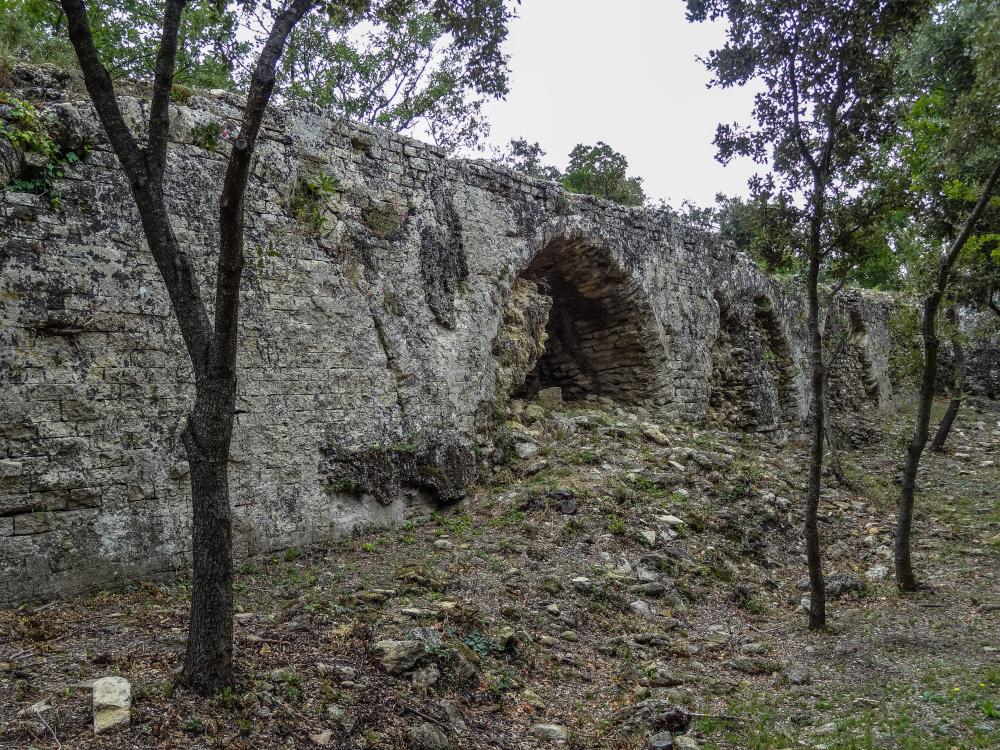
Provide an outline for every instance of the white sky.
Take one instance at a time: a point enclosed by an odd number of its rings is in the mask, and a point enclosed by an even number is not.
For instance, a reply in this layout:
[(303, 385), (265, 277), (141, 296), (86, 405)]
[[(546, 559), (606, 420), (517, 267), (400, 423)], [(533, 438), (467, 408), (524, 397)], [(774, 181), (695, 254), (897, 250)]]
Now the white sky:
[(745, 195), (747, 178), (757, 170), (750, 160), (734, 161), (725, 167), (715, 161), (713, 139), (717, 122), (749, 121), (753, 94), (747, 90), (706, 89), (709, 74), (695, 57), (723, 44), (723, 26), (687, 23), (682, 0), (523, 0), (506, 45), (511, 67), (510, 92), (505, 101), (490, 102), (485, 111), (492, 125), (491, 143), (501, 148), (516, 136), (539, 142), (546, 152), (548, 162), (564, 168), (570, 150), (578, 143), (591, 145), (602, 139), (628, 158), (631, 174), (643, 177), (647, 195), (679, 207), (684, 198), (702, 206), (713, 203), (716, 192)]

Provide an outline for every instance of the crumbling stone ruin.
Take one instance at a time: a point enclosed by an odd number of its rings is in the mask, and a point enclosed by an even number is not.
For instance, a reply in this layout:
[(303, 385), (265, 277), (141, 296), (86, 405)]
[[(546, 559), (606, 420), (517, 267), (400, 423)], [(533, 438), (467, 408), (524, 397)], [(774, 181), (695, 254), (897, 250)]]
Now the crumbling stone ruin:
[[(391, 523), (426, 503), (453, 501), (489, 462), (492, 432), (510, 398), (558, 386), (567, 401), (597, 395), (644, 408), (656, 419), (710, 420), (761, 432), (794, 429), (807, 417), (805, 300), (795, 288), (776, 282), (709, 232), (683, 225), (667, 212), (613, 205), (480, 161), (449, 160), (431, 146), (314, 112), (274, 108), (266, 118), (248, 195), (247, 252), (241, 325), (240, 396), (231, 466), (238, 556), (307, 544), (367, 524)], [(40, 101), (64, 148), (86, 148), (87, 156), (54, 182), (58, 208), (42, 195), (0, 192), (0, 293), (3, 299), (0, 353), (0, 605), (185, 569), (190, 561), (188, 476), (179, 432), (193, 391), (190, 367), (162, 284), (144, 242), (126, 184), (79, 82), (44, 70), (18, 68), (13, 78), (18, 95)], [(214, 272), (217, 191), (239, 98), (217, 91), (173, 106), (168, 186), (177, 235), (205, 278)], [(832, 375), (835, 408), (863, 409), (893, 402), (888, 372), (887, 298), (853, 290), (839, 295), (830, 325), (849, 333)], [(1, 137), (0, 160), (7, 179), (32, 167)], [(122, 97), (125, 116), (133, 124), (143, 121), (146, 103), (139, 95)]]

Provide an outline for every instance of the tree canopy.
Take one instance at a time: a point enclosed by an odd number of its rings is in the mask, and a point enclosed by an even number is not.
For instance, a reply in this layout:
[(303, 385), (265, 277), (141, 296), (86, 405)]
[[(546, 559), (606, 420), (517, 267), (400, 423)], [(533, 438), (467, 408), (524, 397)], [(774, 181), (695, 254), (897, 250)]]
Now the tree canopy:
[[(512, 0), (473, 0), (421, 2), (417, 0), (353, 0), (321, 4), (326, 11), (309, 14), (293, 32), (279, 67), (279, 94), (305, 100), (363, 122), (431, 139), (446, 150), (478, 146), (489, 130), (481, 108), (488, 99), (505, 96), (508, 84), (507, 58), (502, 48), (513, 13)], [(191, 87), (241, 89), (246, 85), (255, 49), (263, 40), (252, 41), (282, 6), (269, 0), (221, 3), (216, 0), (192, 0), (186, 4), (180, 23), (175, 83)], [(87, 10), (98, 54), (114, 78), (151, 79), (158, 46), (162, 1), (138, 0), (112, 4), (103, 0), (87, 4)], [(66, 38), (66, 18), (58, 4), (43, 0), (0, 0), (0, 54), (28, 61), (76, 68), (76, 58)]]
[[(242, 15), (238, 7), (210, 0), (190, 0), (179, 24), (176, 83), (203, 88), (232, 86), (239, 75), (238, 66), (246, 65), (251, 45), (238, 39), (237, 30), (240, 26)], [(90, 2), (87, 9), (96, 47), (103, 63), (114, 77), (151, 78), (158, 48), (163, 3), (156, 0), (126, 0), (120, 3)], [(76, 68), (77, 60), (67, 37), (67, 19), (59, 4), (44, 0), (0, 0), (0, 16), (5, 20), (0, 29), (0, 53), (34, 63), (52, 63), (65, 68)]]
[[(360, 26), (348, 16), (310, 16), (293, 32), (282, 66), (285, 91), (294, 98), (302, 98), (339, 111), (350, 118), (397, 131), (411, 131), (416, 128), (446, 150), (478, 146), (489, 129), (481, 109), (487, 99), (504, 96), (508, 89), (506, 57), (498, 53), (492, 66), (482, 67), (483, 48), (478, 45), (461, 46), (454, 44), (439, 14), (416, 7), (398, 15), (381, 13)], [(503, 0), (480, 4), (500, 30), (505, 29), (511, 14)]]
[(626, 157), (602, 141), (592, 146), (578, 144), (570, 152), (565, 172), (544, 162), (545, 152), (537, 142), (531, 143), (524, 139), (514, 139), (509, 143), (507, 150), (498, 157), (501, 162), (513, 169), (529, 176), (561, 182), (567, 190), (574, 193), (591, 195), (625, 205), (641, 206), (647, 201), (642, 186), (642, 178), (628, 175), (629, 164)]

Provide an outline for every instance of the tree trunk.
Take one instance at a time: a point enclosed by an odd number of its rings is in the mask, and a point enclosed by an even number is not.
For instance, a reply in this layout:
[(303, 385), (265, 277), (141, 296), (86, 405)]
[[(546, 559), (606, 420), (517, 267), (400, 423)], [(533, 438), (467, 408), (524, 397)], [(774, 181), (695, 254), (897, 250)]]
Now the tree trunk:
[(818, 513), (823, 463), (825, 431), (824, 408), (825, 366), (823, 360), (822, 337), (819, 322), (819, 307), (818, 284), (821, 255), (821, 223), (823, 195), (821, 186), (817, 185), (814, 194), (815, 205), (810, 230), (809, 261), (807, 284), (808, 310), (808, 330), (811, 377), (810, 431), (811, 439), (809, 474), (804, 523), (804, 529), (810, 586), (809, 629), (820, 629), (825, 627), (825, 590), (818, 525)]
[(958, 328), (958, 313), (954, 305), (948, 309), (948, 319), (954, 328), (951, 338), (951, 343), (953, 351), (953, 368), (954, 372), (951, 398), (945, 414), (942, 419), (931, 443), (931, 449), (936, 452), (943, 452), (946, 441), (961, 406), (965, 373), (965, 358)]
[(918, 409), (912, 434), (907, 448), (906, 459), (903, 470), (895, 543), (895, 572), (897, 587), (903, 591), (915, 591), (919, 588), (913, 572), (910, 550), (910, 541), (916, 477), (921, 456), (928, 437), (930, 416), (935, 388), (939, 342), (935, 331), (936, 315), (941, 295), (933, 293), (924, 301), (921, 326), (922, 337), (924, 344), (924, 368), (918, 395)]
[(974, 230), (1000, 178), (1000, 159), (984, 185), (983, 191), (960, 233), (947, 252), (940, 258), (934, 288), (924, 301), (921, 325), (921, 332), (924, 345), (924, 370), (919, 391), (918, 408), (911, 439), (908, 445), (898, 506), (897, 525), (895, 541), (895, 572), (897, 587), (902, 591), (916, 591), (919, 587), (912, 569), (910, 546), (916, 477), (922, 453), (928, 438), (930, 414), (935, 389), (939, 343), (936, 333), (936, 315), (947, 287), (952, 267)]
[(235, 383), (216, 382), (199, 384), (194, 409), (190, 415), (183, 436), (189, 463), (192, 495), (192, 533), (193, 567), (191, 607), (187, 649), (183, 673), (185, 682), (195, 690), (205, 693), (214, 692), (232, 683), (233, 558), (232, 551), (231, 508), (229, 499), (228, 458), (234, 419)]

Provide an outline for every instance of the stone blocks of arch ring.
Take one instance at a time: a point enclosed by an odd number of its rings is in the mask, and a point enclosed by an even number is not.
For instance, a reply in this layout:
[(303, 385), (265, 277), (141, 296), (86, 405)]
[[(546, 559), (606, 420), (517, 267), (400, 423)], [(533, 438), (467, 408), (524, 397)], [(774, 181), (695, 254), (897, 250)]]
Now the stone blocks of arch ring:
[[(275, 109), (266, 118), (247, 198), (247, 256), (241, 317), (239, 409), (230, 468), (237, 554), (242, 556), (319, 541), (363, 525), (394, 523), (436, 502), (456, 500), (478, 470), (476, 444), (487, 439), (491, 416), (511, 393), (559, 384), (568, 398), (592, 392), (648, 408), (661, 419), (722, 420), (747, 429), (770, 430), (802, 421), (806, 406), (804, 301), (798, 290), (775, 283), (712, 234), (680, 224), (668, 214), (568, 195), (557, 185), (525, 178), (487, 162), (449, 160), (431, 146), (313, 112)], [(46, 70), (17, 68), (13, 84), (42, 101), (66, 146), (90, 145), (90, 155), (55, 182), (62, 206), (56, 211), (41, 196), (0, 192), (0, 605), (117, 584), (128, 579), (173, 574), (191, 564), (188, 471), (178, 433), (192, 397), (192, 375), (162, 284), (143, 240), (128, 189), (86, 96)], [(168, 177), (171, 215), (180, 241), (210, 290), (217, 227), (214, 209), (227, 147), (207, 151), (196, 144), (199, 125), (233, 123), (240, 102), (221, 93), (172, 107)], [(842, 371), (832, 377), (837, 403), (847, 409), (889, 404), (887, 300), (860, 291), (841, 294), (831, 326), (846, 333)], [(317, 173), (335, 177), (336, 191), (319, 197), (301, 189)], [(142, 122), (145, 103), (125, 96), (122, 107), (129, 122)]]

